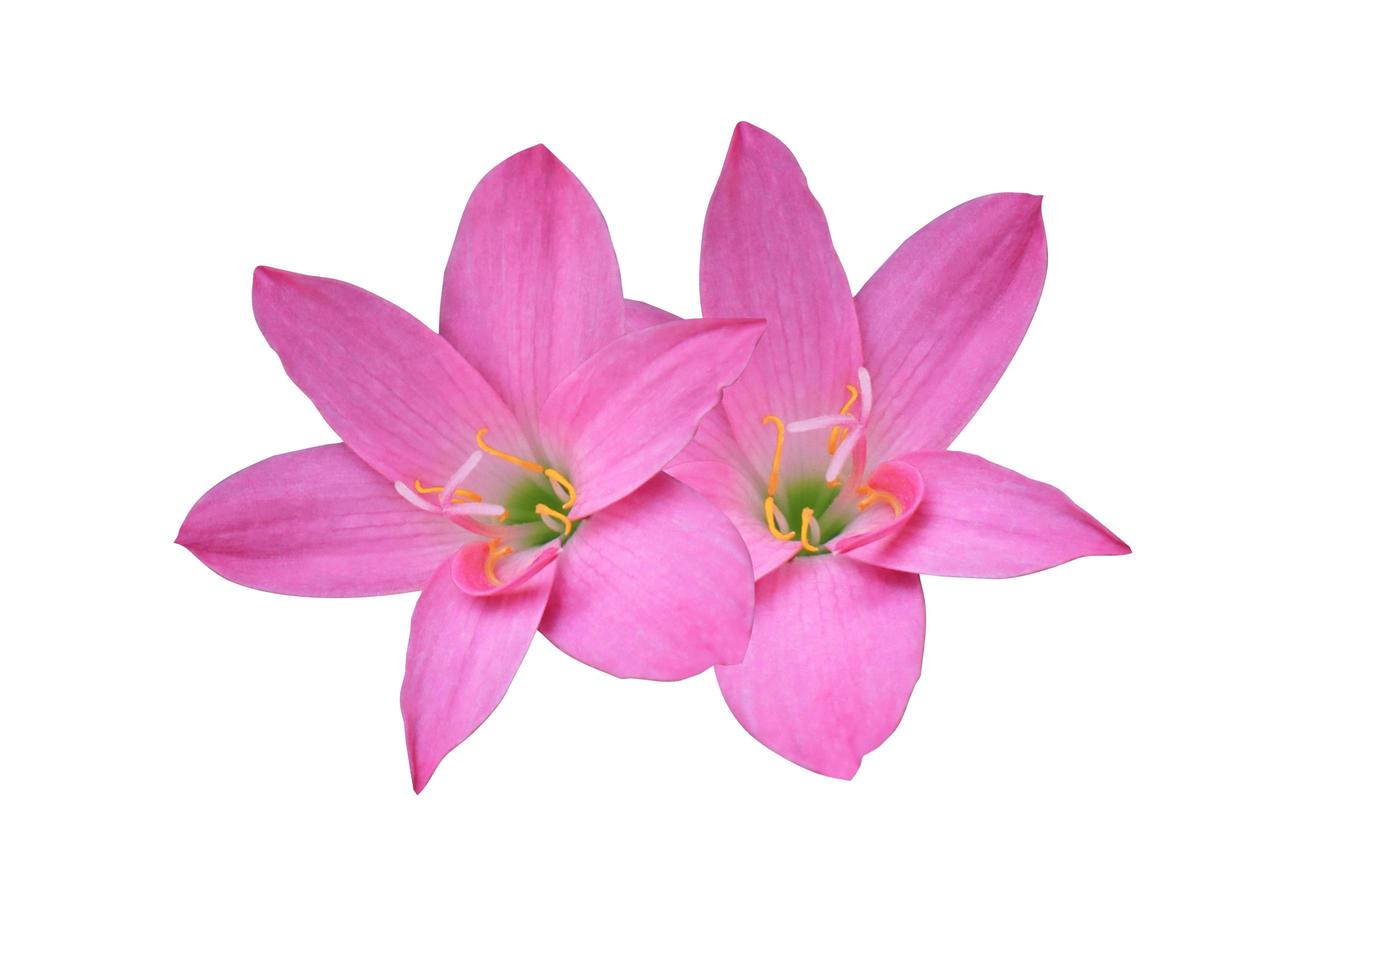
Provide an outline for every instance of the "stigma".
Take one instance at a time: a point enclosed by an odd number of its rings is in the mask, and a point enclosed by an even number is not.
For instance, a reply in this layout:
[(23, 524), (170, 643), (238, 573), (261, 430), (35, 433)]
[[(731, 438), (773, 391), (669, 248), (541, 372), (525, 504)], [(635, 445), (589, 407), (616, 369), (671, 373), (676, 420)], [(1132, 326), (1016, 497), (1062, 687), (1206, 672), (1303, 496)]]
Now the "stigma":
[[(826, 443), (829, 460), (824, 476), (827, 485), (833, 488), (841, 486), (843, 469), (853, 459), (856, 479), (862, 475), (863, 454), (858, 451), (864, 438), (873, 398), (871, 377), (866, 367), (862, 366), (857, 371), (857, 384), (846, 384), (847, 398), (838, 411), (830, 415), (818, 416), (793, 422), (786, 428), (793, 433), (829, 429)], [(858, 415), (850, 414), (857, 401)]]

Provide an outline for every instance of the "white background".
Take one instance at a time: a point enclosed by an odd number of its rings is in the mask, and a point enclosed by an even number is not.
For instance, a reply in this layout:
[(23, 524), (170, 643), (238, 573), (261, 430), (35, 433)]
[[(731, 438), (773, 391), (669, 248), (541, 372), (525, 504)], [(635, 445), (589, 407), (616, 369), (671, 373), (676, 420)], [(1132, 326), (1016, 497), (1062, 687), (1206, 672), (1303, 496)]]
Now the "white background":
[[(751, 1), (629, 7), (333, 5), (27, 5), (3, 26), (4, 507), (0, 971), (8, 976), (941, 977), (1394, 977), (1396, 680), (1393, 602), (1394, 177), (1391, 32), (1354, 5), (1062, 5), (764, 4)], [(1043, 304), (1018, 358), (958, 445), (1060, 486), (1137, 549), (1012, 581), (924, 580), (930, 620), (925, 669), (902, 727), (849, 784), (809, 774), (760, 747), (730, 718), (710, 675), (671, 685), (614, 681), (537, 641), (502, 706), (417, 798), (410, 789), (397, 700), (412, 596), (330, 601), (264, 595), (224, 582), (171, 542), (187, 509), (208, 486), (247, 463), (332, 437), (261, 339), (249, 310), (250, 271), (258, 262), (355, 281), (435, 323), (441, 272), (468, 191), (496, 161), (542, 139), (583, 179), (610, 220), (628, 294), (693, 315), (702, 213), (737, 120), (747, 118), (789, 142), (804, 165), (855, 286), (911, 231), (966, 198), (1003, 189), (1044, 193), (1051, 262)]]

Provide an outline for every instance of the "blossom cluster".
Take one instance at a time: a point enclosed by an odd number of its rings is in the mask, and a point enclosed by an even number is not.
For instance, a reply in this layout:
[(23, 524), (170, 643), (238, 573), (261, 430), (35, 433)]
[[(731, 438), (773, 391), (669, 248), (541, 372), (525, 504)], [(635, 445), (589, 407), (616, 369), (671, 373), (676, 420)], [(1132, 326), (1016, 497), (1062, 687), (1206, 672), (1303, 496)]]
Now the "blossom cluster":
[(176, 539), (221, 576), (256, 589), (305, 596), (364, 596), (421, 591), (411, 622), (401, 700), (413, 787), (420, 792), (445, 756), (483, 723), (505, 694), (537, 630), (575, 659), (615, 676), (675, 681), (713, 669), (727, 706), (749, 734), (788, 760), (827, 776), (849, 778), (898, 725), (921, 670), (926, 620), (920, 575), (1002, 578), (1038, 571), (1084, 556), (1128, 554), (1128, 546), (1056, 488), (949, 446), (997, 383), (1027, 330), (1045, 281), (1046, 247), (1039, 197), (1005, 192), (974, 199), (931, 221), (901, 245), (856, 295), (851, 290), (822, 213), (791, 151), (772, 135), (746, 123), (737, 126), (704, 222), (700, 270), (701, 318), (685, 319), (625, 297), (609, 233), (598, 207), (578, 179), (542, 145), (517, 153), (488, 173), (469, 198), (446, 266), (438, 332), (390, 302), (345, 282), (262, 267), (253, 273), (252, 310), (266, 339), (341, 442), (268, 458), (224, 479), (194, 504)]

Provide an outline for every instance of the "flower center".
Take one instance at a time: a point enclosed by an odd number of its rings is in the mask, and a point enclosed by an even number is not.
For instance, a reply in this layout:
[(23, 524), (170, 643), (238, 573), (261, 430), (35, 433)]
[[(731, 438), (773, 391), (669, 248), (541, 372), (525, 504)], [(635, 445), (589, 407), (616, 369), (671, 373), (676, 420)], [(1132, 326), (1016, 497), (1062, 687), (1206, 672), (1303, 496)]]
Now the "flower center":
[[(489, 545), (483, 569), (487, 581), (494, 586), (503, 584), (497, 573), (497, 563), (520, 548), (532, 548), (560, 538), (566, 541), (578, 523), (567, 515), (577, 499), (576, 490), (567, 477), (555, 469), (491, 446), (485, 439), (488, 429), (483, 427), (476, 434), (477, 448), (443, 486), (424, 486), (421, 480), (415, 480), (412, 488), (401, 482), (395, 482), (395, 489), (412, 505), (426, 511), (442, 513), (467, 529), (488, 539)], [(531, 478), (519, 483), (500, 502), (486, 501), (478, 493), (462, 485), (487, 456), (545, 478), (547, 484)], [(478, 518), (494, 518), (494, 525), (483, 524)]]
[[(846, 384), (847, 398), (836, 413), (787, 423), (775, 415), (764, 416), (763, 423), (775, 427), (776, 438), (763, 506), (768, 532), (782, 542), (799, 538), (801, 555), (827, 554), (821, 543), (833, 540), (858, 514), (879, 503), (890, 505), (895, 517), (901, 515), (902, 505), (891, 493), (873, 488), (863, 482), (867, 464), (864, 440), (872, 397), (871, 382), (867, 369), (859, 368), (858, 385)], [(805, 474), (783, 481), (782, 468), (787, 436), (820, 431), (828, 428), (826, 440), (827, 465), (822, 477)], [(860, 403), (858, 416), (849, 414), (856, 401)]]

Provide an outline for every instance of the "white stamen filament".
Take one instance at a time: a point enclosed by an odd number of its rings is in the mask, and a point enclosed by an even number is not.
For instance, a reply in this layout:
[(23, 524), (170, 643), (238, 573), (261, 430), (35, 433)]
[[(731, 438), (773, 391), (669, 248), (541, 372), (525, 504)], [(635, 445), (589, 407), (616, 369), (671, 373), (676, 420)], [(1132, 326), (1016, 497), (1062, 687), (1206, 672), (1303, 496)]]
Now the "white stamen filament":
[(447, 506), (443, 508), (446, 513), (468, 516), (478, 516), (499, 517), (505, 513), (505, 508), (501, 505), (482, 502), (467, 502)]
[(499, 517), (505, 513), (505, 508), (497, 504), (481, 502), (470, 502), (451, 504), (443, 504), (441, 494), (436, 502), (424, 497), (400, 481), (395, 481), (394, 488), (404, 500), (421, 510), (436, 514), (454, 514), (466, 516), (480, 516)]
[(564, 530), (564, 525), (551, 515), (544, 512), (539, 512), (538, 516), (542, 523), (551, 530), (561, 534)]
[(872, 403), (872, 387), (870, 374), (866, 367), (861, 366), (858, 370), (858, 377), (860, 393), (859, 414), (861, 422), (868, 419)]
[(835, 481), (846, 463), (849, 459), (855, 447), (864, 435), (864, 426), (861, 424), (851, 430), (831, 457), (825, 473), (825, 479), (827, 483)]
[(479, 463), (485, 454), (478, 450), (471, 454), (446, 483), (439, 495), (439, 501), (444, 506), (450, 503), (456, 491)]
[(855, 424), (859, 419), (852, 415), (836, 414), (832, 415), (819, 416), (790, 423), (786, 425), (786, 432), (796, 433), (828, 428), (836, 426), (847, 426)]
[(813, 514), (808, 524), (807, 535), (807, 540), (812, 544), (819, 544), (821, 540), (821, 530), (817, 519)]
[(441, 513), (441, 506), (428, 501), (401, 481), (395, 481), (394, 486), (395, 490), (408, 502), (419, 509), (433, 513)]

